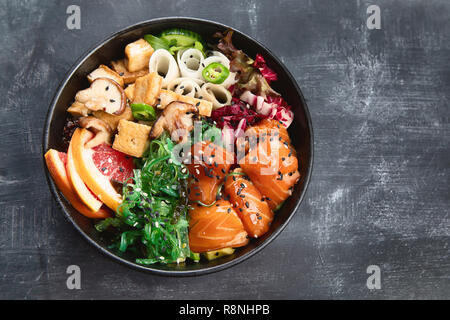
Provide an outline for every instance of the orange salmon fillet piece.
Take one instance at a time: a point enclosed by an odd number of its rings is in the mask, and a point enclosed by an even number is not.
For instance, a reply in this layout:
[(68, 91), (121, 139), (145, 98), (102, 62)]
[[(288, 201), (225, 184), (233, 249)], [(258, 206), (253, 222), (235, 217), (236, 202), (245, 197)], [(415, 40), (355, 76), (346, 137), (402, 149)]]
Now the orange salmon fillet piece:
[(264, 197), (272, 210), (276, 209), (285, 200), (292, 194), (293, 187), (300, 178), (300, 174), (298, 170), (298, 160), (294, 150), (290, 145), (288, 141), (283, 140), (282, 135), (273, 133), (273, 130), (270, 135), (265, 135), (263, 140), (260, 135), (259, 141), (256, 146), (247, 153), (238, 163)]
[(267, 232), (273, 219), (274, 215), (267, 202), (265, 201), (260, 192), (253, 184), (246, 175), (235, 175), (234, 173), (243, 173), (242, 169), (236, 168), (227, 178), (224, 186), (225, 188), (225, 192), (230, 196), (230, 202), (234, 204), (234, 207), (243, 224), (245, 229), (250, 237), (258, 238)]
[(215, 250), (230, 247), (238, 247), (245, 246), (249, 241), (248, 236), (241, 221), (235, 211), (230, 202), (224, 200), (220, 200), (210, 207), (205, 207), (197, 204), (193, 206), (193, 210), (190, 211), (189, 234), (189, 244), (192, 251), (197, 253)]
[(229, 170), (230, 166), (234, 161), (234, 155), (229, 153), (224, 149), (208, 141), (197, 142), (191, 149), (192, 156), (191, 163), (187, 165), (190, 175), (188, 182), (189, 184), (189, 200), (192, 202), (199, 201), (207, 205), (211, 204), (215, 201), (219, 186), (220, 186)]

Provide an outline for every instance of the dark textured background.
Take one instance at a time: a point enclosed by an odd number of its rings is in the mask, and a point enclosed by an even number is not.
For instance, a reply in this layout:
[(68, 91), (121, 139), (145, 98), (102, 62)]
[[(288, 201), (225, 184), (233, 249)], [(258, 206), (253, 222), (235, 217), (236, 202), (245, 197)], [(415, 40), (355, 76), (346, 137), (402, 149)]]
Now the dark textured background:
[[(0, 298), (30, 299), (55, 298), (144, 298), (149, 299), (194, 298), (231, 299), (257, 298), (450, 298), (449, 142), (450, 64), (450, 2), (445, 0), (419, 1), (333, 1), (196, 1), (11, 1), (0, 0), (0, 63), (1, 67), (0, 148)], [(164, 278), (131, 270), (105, 257), (85, 242), (64, 217), (52, 198), (45, 179), (41, 158), (42, 131), (48, 106), (58, 85), (77, 58), (93, 45), (119, 29), (146, 19), (176, 15), (206, 18), (227, 24), (243, 31), (260, 41), (278, 55), (295, 76), (308, 102), (315, 132), (315, 161), (311, 183), (299, 211), (282, 234), (258, 255), (228, 270), (196, 278)], [(369, 291), (366, 286), (366, 267), (372, 264), (380, 266), (382, 273), (382, 290)], [(72, 264), (80, 265), (82, 273), (82, 290), (66, 289), (66, 267)], [(81, 30), (67, 30), (66, 25), (66, 7), (71, 4), (81, 5)], [(366, 9), (370, 3), (381, 7), (382, 30), (366, 29)]]

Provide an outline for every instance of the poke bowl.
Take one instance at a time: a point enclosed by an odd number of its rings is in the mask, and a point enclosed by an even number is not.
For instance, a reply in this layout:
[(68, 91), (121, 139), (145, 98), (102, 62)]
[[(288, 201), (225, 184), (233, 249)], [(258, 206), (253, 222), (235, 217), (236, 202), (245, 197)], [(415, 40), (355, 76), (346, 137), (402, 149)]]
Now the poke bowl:
[[(43, 150), (47, 179), (51, 190), (66, 217), (89, 243), (111, 258), (133, 268), (161, 275), (176, 276), (193, 276), (222, 270), (245, 260), (260, 251), (280, 234), (297, 211), (306, 191), (312, 170), (313, 156), (313, 134), (310, 116), (304, 97), (294, 78), (278, 58), (260, 43), (241, 32), (220, 23), (194, 18), (172, 17), (145, 21), (116, 32), (87, 52), (74, 65), (60, 85), (49, 108), (44, 130)], [(260, 173), (266, 168), (271, 168), (264, 174)]]

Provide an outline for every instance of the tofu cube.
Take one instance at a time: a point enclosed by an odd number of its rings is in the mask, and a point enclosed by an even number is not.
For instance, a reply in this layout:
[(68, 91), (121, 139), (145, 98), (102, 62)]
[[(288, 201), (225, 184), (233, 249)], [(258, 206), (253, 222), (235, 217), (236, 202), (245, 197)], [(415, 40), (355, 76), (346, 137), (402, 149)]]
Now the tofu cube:
[(135, 84), (131, 84), (127, 86), (125, 90), (124, 89), (125, 94), (130, 101), (133, 101), (134, 97)]
[(199, 114), (203, 116), (210, 117), (211, 115), (213, 104), (209, 101), (188, 96), (180, 95), (179, 101), (197, 106)]
[(118, 134), (115, 135), (115, 139), (112, 147), (114, 149), (134, 157), (142, 157), (149, 144), (149, 134), (152, 127), (145, 125), (137, 123), (123, 119), (120, 119), (118, 126)]
[(125, 47), (125, 52), (126, 58), (125, 63), (127, 68), (129, 72), (135, 72), (143, 69), (148, 68), (149, 61), (152, 54), (153, 54), (154, 50), (151, 46), (145, 39), (140, 39), (136, 41), (129, 44)]
[(154, 105), (159, 94), (161, 89), (162, 81), (162, 77), (155, 72), (153, 72), (143, 77), (137, 78), (134, 86), (133, 99), (133, 103), (144, 103), (150, 105)]
[(160, 99), (158, 108), (163, 109), (170, 103), (174, 101), (178, 101), (194, 105), (198, 108), (199, 114), (203, 116), (210, 117), (212, 110), (212, 102), (209, 101), (188, 96), (181, 95), (169, 90), (161, 89), (159, 99)]
[(95, 79), (100, 78), (107, 78), (112, 80), (116, 82), (122, 87), (124, 86), (124, 81), (117, 72), (104, 65), (100, 65), (98, 68), (93, 71), (87, 76), (90, 83), (92, 83)]
[(124, 84), (128, 84), (133, 83), (135, 82), (137, 78), (141, 77), (149, 73), (148, 66), (145, 68), (141, 70), (134, 72), (129, 72), (125, 64), (125, 59), (121, 59), (123, 60), (112, 61), (111, 63), (113, 70), (119, 74), (119, 75), (123, 80)]

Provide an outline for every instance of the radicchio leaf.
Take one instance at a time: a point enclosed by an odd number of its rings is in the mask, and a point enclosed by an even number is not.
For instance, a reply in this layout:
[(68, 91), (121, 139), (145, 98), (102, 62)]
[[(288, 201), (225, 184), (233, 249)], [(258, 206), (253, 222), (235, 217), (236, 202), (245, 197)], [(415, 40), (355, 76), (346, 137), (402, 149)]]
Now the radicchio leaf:
[(291, 106), (287, 104), (287, 102), (280, 96), (278, 97), (267, 97), (267, 102), (273, 105), (274, 107), (271, 112), (269, 116), (271, 118), (279, 121), (283, 123), (286, 128), (289, 127), (293, 120), (294, 116), (294, 115), (291, 109)]
[[(219, 128), (229, 127), (234, 129), (238, 129), (237, 128), (242, 119), (245, 119), (245, 126), (250, 126), (259, 121), (267, 117), (267, 116), (259, 114), (249, 108), (247, 108), (245, 103), (237, 98), (233, 98), (231, 105), (225, 106), (212, 111), (211, 117), (214, 122), (215, 120)], [(240, 126), (243, 126), (242, 122)]]
[(254, 67), (259, 69), (259, 70), (268, 83), (269, 85), (271, 81), (275, 81), (278, 79), (277, 75), (273, 70), (268, 67), (262, 55), (258, 54), (257, 53), (255, 60), (253, 64)]

